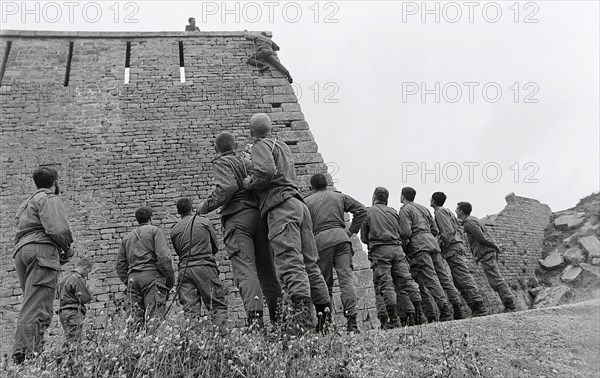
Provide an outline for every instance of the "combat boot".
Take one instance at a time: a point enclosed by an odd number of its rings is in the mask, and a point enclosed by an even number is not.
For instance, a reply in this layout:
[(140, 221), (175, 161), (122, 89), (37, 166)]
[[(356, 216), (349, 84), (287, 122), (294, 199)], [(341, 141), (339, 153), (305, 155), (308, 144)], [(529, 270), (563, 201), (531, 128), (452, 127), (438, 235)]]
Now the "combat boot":
[(407, 312), (407, 315), (406, 320), (404, 326), (409, 327), (414, 326), (416, 323), (416, 313), (411, 312)]
[(517, 311), (516, 306), (513, 300), (512, 299), (508, 299), (504, 301), (503, 300), (504, 308), (505, 306), (504, 311), (506, 313), (513, 312)]
[(331, 306), (330, 302), (326, 304), (321, 304), (319, 305), (315, 304), (315, 308), (317, 315), (317, 321), (316, 332), (319, 333), (324, 334), (328, 333), (330, 325), (332, 321)]
[(271, 324), (272, 325), (277, 324), (281, 319), (282, 302), (282, 298), (278, 298), (276, 299), (267, 299), (267, 305), (269, 313), (269, 317)]
[(360, 333), (360, 332), (357, 325), (357, 314), (355, 314), (350, 316), (349, 316), (347, 320), (347, 332), (349, 333), (353, 333), (357, 334)]
[(391, 305), (393, 306), (386, 306), (387, 311), (389, 316), (389, 320), (387, 324), (386, 325), (385, 329), (390, 329), (397, 328), (401, 327), (400, 320), (398, 314), (396, 305)]
[(415, 302), (413, 303), (415, 310), (415, 325), (419, 325), (426, 324), (427, 322), (426, 318), (424, 318), (421, 302)]
[(453, 320), (453, 315), (449, 305), (448, 304), (444, 304), (446, 305), (441, 306), (440, 311), (439, 321), (442, 322), (449, 321)]
[(471, 308), (472, 313), (472, 317), (477, 317), (486, 316), (487, 314), (483, 301), (477, 301), (472, 303)]
[(388, 321), (388, 317), (386, 316), (379, 316), (380, 325), (380, 329), (386, 329)]
[(264, 65), (257, 70), (261, 73), (267, 72), (266, 71), (270, 70), (270, 67), (268, 65)]
[(456, 320), (465, 319), (465, 316), (462, 310), (460, 302), (459, 303), (453, 304), (454, 315), (454, 319)]

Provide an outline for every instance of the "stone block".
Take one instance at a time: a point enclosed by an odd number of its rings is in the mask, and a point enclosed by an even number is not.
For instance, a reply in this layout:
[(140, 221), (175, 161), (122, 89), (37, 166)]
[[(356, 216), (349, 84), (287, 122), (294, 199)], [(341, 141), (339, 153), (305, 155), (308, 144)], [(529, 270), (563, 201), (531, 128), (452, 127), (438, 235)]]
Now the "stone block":
[(539, 260), (539, 263), (544, 269), (549, 270), (558, 270), (563, 268), (566, 264), (566, 263), (563, 257), (558, 252), (554, 251), (549, 254), (545, 259), (541, 260)]
[(600, 258), (600, 241), (593, 235), (589, 235), (578, 240), (580, 245), (590, 258)]
[(570, 289), (567, 285), (561, 285), (560, 286), (544, 288), (536, 295), (533, 305), (533, 308), (537, 308), (550, 307), (557, 306), (563, 303), (568, 296)]
[(580, 276), (583, 270), (580, 266), (578, 266), (568, 265), (562, 272), (560, 276), (561, 281), (567, 283), (572, 283), (577, 280)]
[(573, 248), (568, 249), (563, 255), (564, 260), (569, 264), (574, 265), (580, 265), (578, 264), (584, 261), (585, 261), (585, 257), (584, 253), (580, 249), (576, 247), (571, 247)]
[(554, 224), (557, 229), (564, 230), (580, 227), (584, 223), (585, 219), (585, 214), (581, 213), (576, 214), (564, 215), (559, 217), (554, 220)]

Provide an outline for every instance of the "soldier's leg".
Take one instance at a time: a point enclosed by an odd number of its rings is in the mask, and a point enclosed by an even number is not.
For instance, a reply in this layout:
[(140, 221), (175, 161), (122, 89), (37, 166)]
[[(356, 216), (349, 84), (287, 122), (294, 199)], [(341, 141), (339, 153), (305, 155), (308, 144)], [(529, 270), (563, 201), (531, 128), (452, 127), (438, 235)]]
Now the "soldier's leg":
[(435, 301), (440, 311), (440, 321), (452, 320), (453, 318), (446, 296), (437, 276), (430, 254), (424, 251), (417, 251), (414, 258), (419, 279), (428, 290)]
[(136, 279), (137, 273), (133, 273), (129, 275), (128, 284), (126, 291), (125, 304), (125, 310), (128, 315), (132, 317), (133, 321), (132, 325), (135, 330), (145, 325), (145, 313), (146, 309), (144, 300), (144, 296), (140, 284)]
[(411, 274), (410, 267), (401, 247), (397, 246), (394, 251), (394, 258), (392, 264), (392, 275), (397, 294), (400, 299), (399, 303), (400, 317), (404, 323), (412, 325), (417, 321), (416, 316), (416, 308), (421, 308), (421, 301), (422, 301), (418, 285), (414, 280)]
[(289, 78), (290, 74), (286, 67), (284, 66), (274, 54), (270, 54), (261, 59), (267, 62), (273, 66), (280, 72)]
[(400, 324), (398, 314), (396, 298), (396, 293), (393, 280), (392, 273), (393, 249), (388, 246), (377, 246), (373, 251), (372, 257), (374, 264), (373, 272), (374, 276), (374, 282), (378, 283), (375, 288), (376, 294), (380, 294), (383, 298), (389, 321), (386, 328), (397, 328)]
[(202, 301), (194, 281), (190, 278), (194, 275), (191, 274), (196, 267), (188, 267), (185, 272), (185, 274), (181, 271), (178, 273), (180, 274), (179, 278), (180, 282), (178, 292), (179, 303), (182, 305), (185, 315), (189, 317), (196, 318), (201, 314), (201, 307)]
[(219, 273), (217, 268), (213, 266), (196, 266), (190, 273), (190, 278), (195, 284), (204, 304), (211, 314), (213, 324), (218, 327), (222, 327), (226, 325), (227, 319), (227, 312), (226, 289), (219, 277)]
[(462, 302), (458, 291), (453, 282), (453, 278), (450, 273), (450, 270), (440, 252), (431, 252), (430, 255), (440, 283), (445, 292), (454, 311), (454, 319), (464, 319), (464, 315), (461, 306)]
[(471, 309), (473, 316), (482, 316), (486, 313), (481, 294), (472, 274), (469, 270), (467, 261), (460, 251), (449, 251), (445, 257), (449, 266), (457, 288), (459, 289), (463, 297)]
[(258, 52), (249, 57), (249, 58), (246, 63), (260, 69), (261, 67), (262, 69), (265, 65), (264, 63), (259, 60), (261, 56), (263, 56), (265, 55), (260, 53), (262, 52)]
[(375, 294), (375, 300), (377, 316), (380, 322), (380, 328), (383, 329), (386, 327), (388, 320), (388, 315), (382, 293), (377, 290), (379, 284), (377, 280), (377, 276), (375, 274), (375, 265), (373, 264), (370, 266), (373, 270), (373, 282)]
[(357, 314), (357, 302), (356, 289), (354, 283), (354, 276), (352, 268), (352, 254), (351, 243), (342, 243), (335, 246), (334, 264), (336, 272), (341, 293), (341, 300), (345, 318), (355, 317)]
[(318, 264), (327, 286), (329, 295), (331, 298), (332, 294), (332, 290), (334, 282), (333, 274), (334, 264), (335, 246), (333, 246), (319, 251), (319, 257)]
[(256, 266), (254, 243), (254, 235), (250, 228), (252, 225), (247, 223), (254, 217), (249, 217), (243, 214), (235, 214), (226, 221), (224, 236), (224, 243), (230, 259), (232, 263), (233, 281), (238, 289), (248, 316), (249, 322), (256, 318), (257, 313), (263, 313), (263, 295), (258, 277)]
[(256, 262), (256, 270), (262, 291), (267, 301), (267, 306), (269, 309), (269, 316), (272, 324), (278, 321), (280, 312), (279, 308), (282, 300), (281, 288), (273, 260), (273, 251), (269, 245), (269, 239), (267, 236), (267, 226), (266, 222), (261, 216), (259, 211), (255, 209), (255, 219), (254, 223), (256, 227), (254, 230), (254, 250)]
[(81, 340), (82, 328), (83, 324), (84, 316), (82, 312), (76, 309), (65, 309), (60, 312), (59, 317), (60, 322), (65, 334), (65, 343), (68, 348), (72, 350), (74, 348), (79, 344)]
[(166, 304), (168, 297), (169, 290), (167, 286), (164, 277), (157, 271), (150, 271), (146, 272), (140, 272), (136, 274), (136, 279), (140, 284), (144, 298), (145, 312), (145, 319), (147, 326), (153, 328), (164, 319), (166, 311)]
[(41, 353), (44, 335), (51, 322), (53, 314), (53, 302), (60, 268), (58, 248), (48, 244), (29, 244), (22, 247), (17, 253), (15, 260), (16, 269), (23, 292), (23, 304), (17, 322), (13, 352), (13, 357), (16, 362), (22, 362), (24, 358), (28, 357), (35, 353)]
[(487, 253), (480, 261), (480, 262), (491, 288), (497, 292), (501, 299), (506, 311), (516, 311), (516, 306), (514, 302), (514, 296), (509, 286), (502, 275), (500, 271), (497, 258), (496, 253)]

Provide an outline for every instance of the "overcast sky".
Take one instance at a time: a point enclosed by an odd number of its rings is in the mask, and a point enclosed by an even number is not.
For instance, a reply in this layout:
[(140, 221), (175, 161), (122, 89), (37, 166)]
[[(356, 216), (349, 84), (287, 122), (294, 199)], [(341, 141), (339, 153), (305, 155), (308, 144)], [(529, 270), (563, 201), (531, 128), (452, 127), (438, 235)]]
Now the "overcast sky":
[(401, 187), (410, 185), (417, 190), (417, 202), (427, 205), (433, 191), (444, 191), (448, 196), (447, 206), (454, 210), (457, 201), (471, 201), (476, 217), (499, 212), (505, 205), (504, 196), (509, 193), (538, 199), (556, 211), (574, 206), (582, 197), (599, 190), (599, 1), (477, 2), (426, 2), (387, 1), (287, 2), (266, 1), (246, 2), (174, 1), (28, 2), (25, 10), (22, 1), (2, 1), (2, 29), (105, 31), (183, 31), (188, 17), (195, 16), (200, 30), (271, 30), (280, 47), (280, 60), (292, 73), (302, 109), (338, 188), (368, 205), (375, 186), (386, 186), (390, 191), (390, 205), (398, 208)]

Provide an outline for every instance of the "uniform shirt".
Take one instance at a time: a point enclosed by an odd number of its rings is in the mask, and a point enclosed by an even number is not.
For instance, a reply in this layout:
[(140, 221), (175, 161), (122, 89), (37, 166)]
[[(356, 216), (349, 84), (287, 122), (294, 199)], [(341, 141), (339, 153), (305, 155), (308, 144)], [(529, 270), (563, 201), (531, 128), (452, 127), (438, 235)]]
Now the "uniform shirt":
[(463, 226), (468, 240), (471, 247), (472, 253), (476, 261), (479, 261), (486, 253), (498, 251), (499, 248), (490, 235), (486, 227), (481, 220), (473, 216), (468, 216), (463, 222)]
[(200, 31), (199, 27), (190, 25), (186, 25), (185, 30), (187, 32)]
[[(59, 282), (59, 289), (57, 293), (60, 303), (59, 311), (66, 309), (79, 309), (85, 314), (86, 310), (85, 305), (91, 301), (92, 297), (86, 285), (85, 279), (78, 271), (73, 270)], [(81, 293), (78, 297), (77, 293)]]
[(172, 264), (172, 260), (166, 239), (163, 233), (158, 227), (148, 224), (141, 225), (135, 230), (126, 235), (121, 242), (116, 264), (116, 270), (119, 277), (124, 284), (127, 284), (127, 279), (129, 274), (134, 271), (143, 271), (158, 270), (165, 278), (168, 282), (172, 282), (174, 274)]
[(378, 245), (400, 245), (401, 243), (398, 214), (395, 209), (381, 203), (377, 203), (372, 206), (367, 208), (367, 217), (361, 228), (361, 241), (368, 245), (369, 252)]
[(462, 239), (460, 229), (460, 225), (456, 217), (449, 209), (442, 207), (438, 207), (434, 210), (435, 222), (439, 230), (438, 240), (441, 248), (445, 249), (453, 244), (462, 243)]
[(252, 175), (248, 178), (249, 182), (248, 187), (257, 192), (261, 214), (264, 216), (274, 207), (293, 197), (301, 199), (296, 184), (296, 175), (294, 167), (293, 155), (289, 147), (285, 143), (274, 138), (260, 137), (253, 145), (251, 151), (251, 155), (254, 171)]
[(172, 228), (170, 236), (174, 248), (179, 258), (179, 269), (181, 270), (187, 267), (204, 265), (217, 266), (214, 256), (218, 251), (218, 244), (215, 232), (213, 227), (209, 220), (205, 217), (197, 216), (194, 221), (192, 234), (193, 238), (192, 249), (190, 254), (190, 235), (192, 215), (186, 215)]
[(50, 244), (54, 245), (64, 251), (68, 251), (73, 240), (68, 220), (64, 209), (58, 196), (53, 193), (48, 189), (40, 189), (28, 199), (21, 204), (16, 213), (16, 227), (15, 248), (13, 257), (20, 248), (28, 243)]
[(403, 240), (410, 240), (412, 252), (425, 251), (440, 251), (440, 247), (435, 238), (438, 234), (438, 229), (428, 209), (423, 206), (412, 202), (403, 205), (399, 212), (401, 236)]
[(247, 38), (253, 41), (256, 45), (256, 51), (265, 50), (277, 51), (280, 50), (279, 46), (268, 37), (264, 36), (262, 34), (260, 35), (249, 35)]
[(366, 218), (367, 214), (365, 207), (359, 202), (347, 195), (336, 191), (321, 190), (314, 193), (305, 198), (304, 200), (310, 212), (313, 225), (313, 231), (318, 250), (322, 250), (344, 242), (351, 242), (345, 227), (344, 213), (349, 212), (353, 214), (352, 222), (349, 228), (350, 233), (355, 234), (360, 230), (362, 224)]
[(223, 219), (245, 209), (252, 208), (258, 209), (258, 204), (254, 193), (243, 188), (242, 183), (244, 178), (248, 176), (252, 171), (252, 161), (237, 155), (232, 151), (223, 154), (213, 160), (213, 164), (214, 182), (215, 188), (205, 201), (200, 206), (199, 213), (206, 214), (222, 206), (221, 215)]

